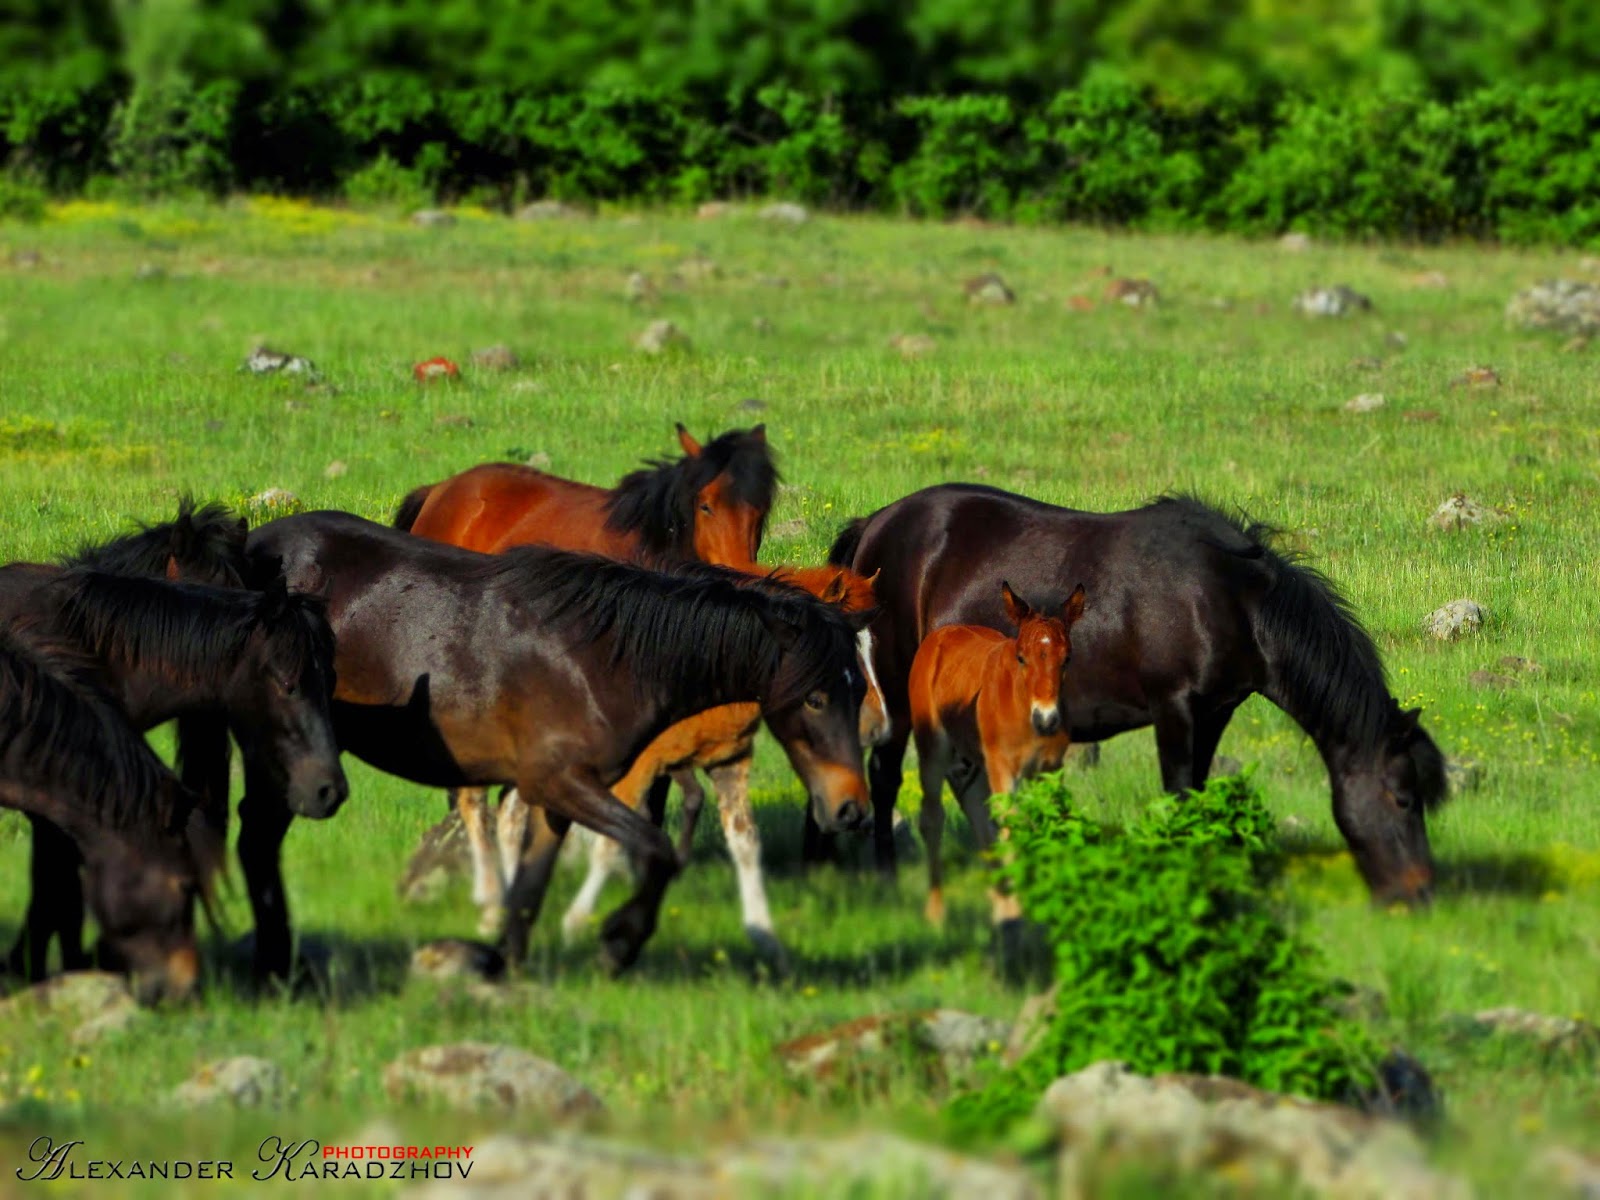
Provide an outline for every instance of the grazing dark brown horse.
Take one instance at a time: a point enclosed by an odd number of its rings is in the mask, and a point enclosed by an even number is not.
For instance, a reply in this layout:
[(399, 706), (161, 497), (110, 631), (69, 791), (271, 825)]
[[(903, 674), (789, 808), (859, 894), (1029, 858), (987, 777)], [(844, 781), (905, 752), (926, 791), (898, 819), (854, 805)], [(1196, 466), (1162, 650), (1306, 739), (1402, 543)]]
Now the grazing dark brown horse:
[[(669, 725), (715, 705), (755, 700), (811, 792), (813, 812), (824, 826), (849, 829), (865, 821), (868, 811), (857, 726), (864, 686), (856, 661), (853, 619), (793, 588), (757, 589), (714, 567), (671, 576), (589, 555), (526, 546), (492, 557), (408, 535), (345, 513), (322, 512), (283, 517), (251, 532), (247, 552), (268, 571), (281, 566), (292, 587), (323, 597), (337, 638), (335, 724), (341, 747), (382, 770), (427, 786), (454, 787), (512, 785), (546, 816), (528, 859), (512, 883), (504, 944), (509, 960), (519, 962), (560, 841), (573, 820), (619, 841), (646, 868), (639, 890), (603, 927), (603, 946), (614, 967), (631, 964), (654, 928), (659, 902), (679, 863), (666, 834), (609, 793), (639, 752)], [(327, 818), (336, 806), (297, 806), (248, 775), (239, 849), (256, 919), (258, 968), (279, 974), (289, 967), (289, 929), (277, 853), (292, 814)]]
[[(94, 661), (107, 688), (135, 729), (145, 730), (177, 716), (219, 714), (238, 741), (247, 766), (300, 803), (337, 804), (348, 791), (331, 725), (333, 638), (318, 600), (289, 595), (281, 577), (260, 593), (82, 569), (15, 564), (0, 569), (0, 629), (28, 622)], [(85, 966), (81, 945), (82, 902), (71, 848), (46, 824), (35, 819), (32, 867), (33, 894), (25, 927), (9, 957), (8, 969), (42, 979), (50, 937), (60, 935), (64, 968)], [(220, 833), (226, 822), (212, 820)]]
[(1072, 511), (980, 485), (943, 485), (917, 492), (847, 527), (834, 546), (831, 560), (868, 574), (879, 570), (878, 673), (891, 713), (892, 737), (871, 754), (878, 863), (893, 870), (892, 812), (907, 738), (907, 678), (920, 641), (935, 627), (960, 623), (1005, 628), (999, 585), (1004, 578), (1039, 606), (1058, 607), (1080, 580), (1094, 601), (1073, 634), (1075, 659), (1066, 690), (1073, 742), (1090, 742), (1154, 724), (1163, 785), (1172, 794), (1204, 785), (1220, 737), (1235, 709), (1252, 693), (1261, 693), (1295, 719), (1316, 743), (1330, 774), (1335, 819), (1376, 899), (1421, 900), (1430, 893), (1433, 871), (1424, 814), (1447, 795), (1442, 756), (1412, 710), (1402, 711), (1390, 694), (1376, 647), (1326, 578), (1272, 548), (1269, 529), (1236, 521), (1190, 498), (1167, 498), (1137, 510), (1108, 514)]
[(677, 427), (684, 458), (658, 461), (625, 477), (613, 490), (552, 476), (524, 465), (496, 463), (474, 467), (439, 483), (418, 488), (405, 497), (395, 517), (394, 526), (420, 536), (487, 553), (537, 543), (633, 561), (665, 562), (695, 560), (733, 567), (754, 566), (778, 479), (763, 427), (725, 432), (702, 447), (680, 423)]
[(221, 845), (206, 844), (207, 828), (194, 811), (196, 799), (160, 761), (99, 685), (97, 666), (71, 648), (50, 642), (40, 631), (24, 626), (23, 634), (0, 627), (0, 805), (16, 808), (62, 832), (85, 869), (88, 900), (101, 931), (100, 958), (105, 967), (130, 973), (137, 996), (144, 1002), (187, 997), (199, 977), (194, 930), (194, 902), (209, 881), (208, 865), (220, 862)]

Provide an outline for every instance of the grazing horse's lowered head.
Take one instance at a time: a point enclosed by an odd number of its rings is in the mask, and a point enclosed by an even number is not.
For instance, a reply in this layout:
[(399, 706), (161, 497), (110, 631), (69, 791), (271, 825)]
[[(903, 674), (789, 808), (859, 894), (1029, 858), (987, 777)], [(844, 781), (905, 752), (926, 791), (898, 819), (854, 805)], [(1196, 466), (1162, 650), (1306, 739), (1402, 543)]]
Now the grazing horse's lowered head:
[(868, 748), (881, 744), (888, 738), (891, 727), (886, 700), (874, 664), (874, 642), (870, 618), (876, 615), (875, 585), (878, 573), (870, 577), (861, 575), (846, 567), (824, 566), (820, 567), (777, 567), (770, 577), (798, 587), (849, 614), (869, 614), (864, 623), (857, 621), (857, 657), (866, 689), (862, 702), (859, 729), (862, 746)]
[(647, 554), (667, 558), (692, 559), (737, 568), (751, 568), (755, 565), (779, 478), (762, 424), (748, 430), (729, 430), (702, 446), (680, 422), (676, 429), (685, 457), (675, 460), (658, 460), (622, 479), (608, 505), (607, 525), (612, 531), (637, 533)]
[(86, 873), (86, 898), (100, 928), (101, 965), (128, 973), (140, 1001), (182, 1000), (192, 994), (199, 976), (193, 917), (196, 898), (209, 905), (209, 879), (223, 861), (223, 847), (196, 817), (196, 797), (173, 776), (102, 688), (98, 665), (73, 646), (44, 636), (25, 622), (16, 631), (0, 630), (0, 802), (50, 822), (66, 833), (80, 852)]
[(246, 568), (244, 549), (248, 523), (217, 502), (198, 506), (191, 497), (183, 497), (175, 520), (145, 526), (103, 544), (85, 547), (63, 561), (63, 566), (93, 569), (121, 575), (136, 575), (228, 587), (242, 587)]

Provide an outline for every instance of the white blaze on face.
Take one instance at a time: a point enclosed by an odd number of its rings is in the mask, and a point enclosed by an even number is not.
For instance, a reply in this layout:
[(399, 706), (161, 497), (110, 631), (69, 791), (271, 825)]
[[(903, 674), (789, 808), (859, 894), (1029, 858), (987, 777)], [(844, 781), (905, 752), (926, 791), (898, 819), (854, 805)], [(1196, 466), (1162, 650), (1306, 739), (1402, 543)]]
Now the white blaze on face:
[(884, 722), (879, 736), (886, 739), (889, 733), (889, 726), (886, 701), (876, 675), (873, 659), (874, 642), (870, 629), (862, 628), (857, 635), (858, 658), (865, 676), (869, 695), (874, 698), (879, 711), (884, 713)]

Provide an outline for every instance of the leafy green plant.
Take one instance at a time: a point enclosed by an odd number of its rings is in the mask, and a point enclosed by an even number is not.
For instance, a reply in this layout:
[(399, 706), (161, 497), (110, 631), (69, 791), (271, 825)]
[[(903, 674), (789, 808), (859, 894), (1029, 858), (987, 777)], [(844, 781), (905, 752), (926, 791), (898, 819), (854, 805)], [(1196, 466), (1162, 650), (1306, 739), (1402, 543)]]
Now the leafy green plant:
[(385, 152), (370, 164), (352, 174), (346, 181), (344, 190), (346, 199), (359, 206), (375, 208), (397, 208), (405, 212), (427, 207), (433, 202), (433, 193), (425, 182), (421, 169), (403, 166)]
[(1246, 778), (1215, 779), (1202, 793), (1161, 802), (1125, 834), (1114, 838), (1074, 813), (1062, 775), (1041, 778), (995, 805), (1003, 836), (996, 879), (1015, 894), (1028, 918), (1042, 925), (1055, 953), (1056, 1001), (1048, 1026), (1018, 1064), (952, 1106), (956, 1124), (968, 1131), (999, 1130), (1028, 1112), (1051, 1080), (1100, 1060), (1115, 1059), (1142, 1073), (1185, 1072), (1228, 1075), (1271, 1089), (1318, 1097), (1342, 1096), (1370, 1085), (1376, 1048), (1362, 1031), (1336, 1017), (1330, 1005), (1338, 991), (1316, 955), (1285, 925), (1271, 888), (1281, 871), (1270, 814)]

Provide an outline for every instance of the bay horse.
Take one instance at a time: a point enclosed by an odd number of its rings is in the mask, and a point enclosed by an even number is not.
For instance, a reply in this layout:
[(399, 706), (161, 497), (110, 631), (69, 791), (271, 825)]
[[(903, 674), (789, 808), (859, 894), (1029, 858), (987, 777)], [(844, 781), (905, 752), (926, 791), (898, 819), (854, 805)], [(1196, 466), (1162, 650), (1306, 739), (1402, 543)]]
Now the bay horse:
[[(14, 564), (0, 569), (0, 628), (28, 621), (94, 662), (105, 686), (135, 730), (144, 731), (175, 717), (217, 714), (237, 739), (247, 766), (300, 803), (337, 803), (348, 791), (331, 725), (333, 636), (317, 600), (289, 595), (281, 576), (259, 593), (93, 570)], [(88, 965), (81, 948), (82, 901), (72, 849), (50, 825), (35, 819), (31, 872), (33, 888), (27, 920), (9, 956), (7, 969), (42, 979), (50, 939), (59, 935), (65, 970)], [(202, 808), (222, 843), (227, 821)]]
[[(736, 872), (745, 931), (763, 958), (780, 962), (784, 951), (774, 931), (761, 868), (761, 843), (749, 802), (748, 779), (761, 712), (757, 704), (732, 704), (709, 709), (665, 730), (636, 758), (626, 774), (612, 788), (612, 794), (636, 811), (645, 804), (657, 779), (671, 775), (684, 790), (683, 824), (677, 850), (680, 863), (687, 866), (704, 795), (693, 774), (704, 769), (711, 777), (726, 843)], [(762, 578), (797, 587), (848, 613), (867, 613), (875, 607), (874, 582), (844, 567), (778, 567)], [(562, 919), (563, 937), (573, 940), (591, 919), (606, 880), (624, 868), (621, 846), (613, 840), (597, 837), (590, 842), (588, 873)], [(873, 674), (870, 634), (864, 627), (858, 635), (858, 654), (867, 687), (859, 718), (862, 745), (872, 745), (886, 732), (882, 693)], [(514, 853), (520, 837), (513, 832), (510, 845), (501, 844), (502, 855)], [(662, 815), (652, 812), (652, 819), (659, 825)]]
[(199, 966), (194, 931), (194, 901), (208, 901), (209, 873), (221, 859), (222, 847), (208, 841), (209, 828), (195, 817), (196, 799), (129, 725), (112, 698), (101, 690), (96, 663), (24, 622), (20, 630), (0, 626), (0, 803), (60, 830), (85, 868), (88, 902), (100, 928), (101, 965), (129, 973), (136, 997), (143, 1003), (187, 998), (198, 980)]
[(419, 487), (404, 498), (394, 518), (395, 527), (423, 537), (486, 553), (536, 543), (655, 564), (689, 559), (739, 568), (755, 564), (778, 479), (763, 425), (725, 432), (702, 447), (681, 423), (676, 426), (684, 457), (674, 460), (654, 460), (607, 489), (551, 475), (527, 466), (499, 462), (476, 466), (436, 484)]
[[(1018, 783), (1060, 767), (1071, 742), (1063, 696), (1072, 649), (1070, 629), (1084, 614), (1085, 592), (1081, 584), (1069, 595), (1058, 618), (1033, 609), (1002, 580), (1000, 591), (1006, 618), (1017, 631), (1014, 637), (980, 625), (945, 625), (930, 631), (916, 650), (908, 683), (910, 716), (923, 794), (919, 825), (927, 853), (930, 886), (926, 916), (937, 925), (944, 921), (941, 846), (944, 823), (943, 786), (947, 778), (969, 820), (979, 853), (989, 850), (998, 836), (986, 802), (991, 794), (1010, 794)], [(1021, 916), (1013, 899), (991, 891), (994, 923)]]
[(939, 625), (965, 623), (1005, 628), (998, 583), (1005, 578), (1043, 607), (1058, 606), (1081, 580), (1095, 603), (1073, 634), (1077, 661), (1067, 681), (1071, 739), (1089, 743), (1153, 724), (1164, 790), (1175, 794), (1203, 786), (1223, 730), (1241, 702), (1259, 692), (1291, 716), (1316, 744), (1329, 773), (1335, 820), (1376, 900), (1424, 901), (1434, 878), (1424, 815), (1447, 797), (1443, 756), (1419, 723), (1420, 709), (1402, 710), (1390, 694), (1377, 649), (1340, 594), (1323, 575), (1275, 548), (1270, 527), (1229, 517), (1190, 497), (1166, 497), (1139, 509), (1106, 514), (1070, 510), (981, 485), (949, 484), (921, 490), (845, 527), (829, 557), (860, 572), (878, 571), (877, 666), (890, 711), (892, 736), (870, 756), (879, 867), (894, 870), (893, 813), (906, 743), (909, 669), (922, 638)]
[[(710, 566), (671, 576), (604, 558), (534, 546), (489, 556), (406, 534), (344, 512), (316, 512), (278, 518), (250, 532), (246, 553), (263, 571), (284, 571), (291, 587), (323, 598), (336, 636), (335, 728), (341, 748), (386, 772), (430, 787), (513, 787), (545, 815), (511, 887), (503, 944), (508, 960), (519, 964), (559, 844), (573, 821), (618, 840), (645, 869), (639, 889), (603, 926), (603, 952), (616, 970), (631, 965), (654, 929), (661, 899), (679, 864), (667, 835), (609, 793), (641, 750), (666, 727), (717, 704), (756, 701), (810, 791), (813, 812), (821, 825), (843, 830), (864, 824), (869, 812), (857, 728), (863, 685), (856, 663), (853, 618), (796, 591), (740, 586), (739, 577)], [(257, 926), (257, 968), (280, 974), (288, 969), (290, 938), (277, 852), (293, 815), (328, 818), (338, 805), (294, 804), (248, 770), (239, 847)]]

